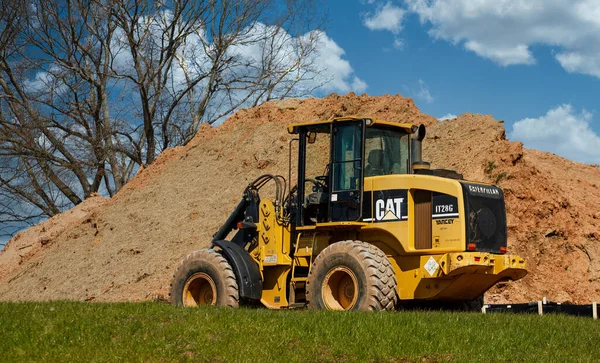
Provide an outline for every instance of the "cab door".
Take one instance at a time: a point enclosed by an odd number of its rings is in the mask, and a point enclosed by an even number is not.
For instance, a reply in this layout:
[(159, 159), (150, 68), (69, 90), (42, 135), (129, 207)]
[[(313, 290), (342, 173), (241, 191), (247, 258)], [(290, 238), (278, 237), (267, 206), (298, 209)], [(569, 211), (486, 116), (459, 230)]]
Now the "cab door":
[(360, 221), (362, 213), (363, 169), (363, 163), (362, 156), (364, 152), (363, 138), (364, 130), (364, 122), (359, 121), (355, 122), (345, 122), (333, 123), (332, 130), (331, 164), (332, 168), (331, 178), (330, 211), (329, 215), (332, 222), (345, 221)]

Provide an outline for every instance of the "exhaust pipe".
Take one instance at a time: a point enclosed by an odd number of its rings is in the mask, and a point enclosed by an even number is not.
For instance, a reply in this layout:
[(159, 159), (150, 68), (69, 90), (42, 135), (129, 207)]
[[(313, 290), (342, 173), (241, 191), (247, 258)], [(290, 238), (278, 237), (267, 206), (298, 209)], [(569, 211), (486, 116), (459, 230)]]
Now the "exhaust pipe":
[(419, 127), (413, 126), (416, 130), (411, 137), (411, 145), (412, 163), (412, 167), (413, 173), (417, 174), (424, 170), (430, 170), (430, 163), (422, 160), (422, 140), (425, 138), (426, 132), (425, 126), (422, 123)]

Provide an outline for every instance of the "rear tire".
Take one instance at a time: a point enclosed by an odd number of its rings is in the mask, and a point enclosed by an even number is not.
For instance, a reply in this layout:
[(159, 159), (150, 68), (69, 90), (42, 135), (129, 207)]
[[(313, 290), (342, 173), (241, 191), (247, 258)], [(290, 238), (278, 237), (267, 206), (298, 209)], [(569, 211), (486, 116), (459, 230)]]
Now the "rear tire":
[(205, 250), (195, 251), (182, 260), (180, 264), (177, 268), (171, 282), (170, 297), (170, 301), (173, 305), (180, 306), (196, 307), (200, 305), (239, 307), (239, 295), (238, 286), (235, 275), (231, 266), (225, 258), (215, 250), (209, 249)]
[(357, 241), (341, 241), (333, 244), (324, 249), (316, 258), (309, 273), (306, 290), (306, 296), (309, 308), (315, 309), (338, 310), (353, 310), (370, 311), (393, 310), (397, 304), (396, 280), (395, 273), (387, 256), (377, 247), (368, 243)]

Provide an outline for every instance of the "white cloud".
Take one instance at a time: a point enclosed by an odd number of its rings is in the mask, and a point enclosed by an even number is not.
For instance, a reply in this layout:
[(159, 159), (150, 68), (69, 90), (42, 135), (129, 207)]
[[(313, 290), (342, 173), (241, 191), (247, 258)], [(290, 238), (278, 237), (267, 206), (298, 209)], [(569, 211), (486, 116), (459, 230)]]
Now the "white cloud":
[(600, 164), (600, 136), (591, 129), (592, 114), (584, 110), (578, 114), (568, 103), (549, 110), (546, 115), (535, 118), (526, 118), (514, 123), (510, 137), (514, 140), (523, 142), (525, 147), (554, 153), (566, 158), (586, 163)]
[(491, 59), (503, 66), (506, 66), (520, 64), (531, 64), (535, 63), (535, 60), (527, 46), (523, 44), (519, 44), (515, 46), (510, 46), (506, 47), (502, 46), (491, 46), (475, 41), (469, 41), (464, 44), (466, 49), (470, 50), (483, 57)]
[(113, 57), (113, 61), (112, 66), (119, 71), (123, 71), (128, 68), (133, 69), (133, 58), (130, 51), (127, 48), (127, 40), (125, 32), (120, 28), (116, 28), (112, 38), (110, 46)]
[(594, 54), (583, 54), (583, 52), (563, 52), (556, 55), (556, 58), (564, 69), (571, 73), (582, 73), (595, 76), (600, 78), (600, 57), (598, 53)]
[(44, 91), (53, 87), (51, 86), (56, 83), (56, 79), (51, 73), (44, 71), (38, 71), (32, 79), (25, 79), (24, 84), (25, 88), (30, 92), (35, 92)]
[[(275, 63), (282, 68), (290, 68), (296, 60), (293, 45), (303, 42), (307, 43), (311, 39), (316, 39), (315, 52), (307, 62), (313, 64), (318, 69), (310, 70), (305, 80), (298, 86), (311, 89), (327, 81), (320, 89), (325, 92), (333, 92), (346, 93), (351, 91), (359, 93), (364, 92), (367, 88), (366, 82), (355, 75), (353, 69), (348, 60), (344, 59), (345, 51), (331, 38), (324, 31), (313, 31), (296, 38), (283, 31), (277, 33), (275, 40), (269, 37), (268, 44), (256, 42), (236, 46), (232, 51), (247, 60), (259, 61), (264, 54), (265, 47), (273, 48), (276, 55)], [(263, 38), (265, 34), (274, 33), (273, 28), (260, 23), (254, 23), (252, 32), (257, 34), (257, 38)]]
[(434, 97), (431, 94), (428, 85), (421, 79), (418, 80), (419, 87), (416, 93), (415, 97), (416, 97), (428, 103), (432, 103), (434, 101)]
[(363, 20), (364, 25), (371, 30), (384, 30), (392, 32), (394, 34), (398, 34), (402, 29), (402, 21), (406, 12), (405, 10), (400, 7), (394, 5), (390, 2), (387, 2), (384, 6), (379, 5), (374, 13), (366, 13)]
[(352, 79), (351, 87), (352, 91), (358, 93), (362, 93), (366, 90), (368, 86), (366, 82), (359, 78), (355, 76)]
[(443, 116), (438, 118), (438, 120), (442, 121), (454, 119), (458, 116), (454, 114), (449, 113)]
[(418, 14), (422, 23), (431, 24), (430, 35), (437, 39), (442, 39), (464, 47), (482, 57), (487, 58), (503, 66), (535, 63), (535, 58), (531, 51), (533, 45), (544, 45), (555, 48), (554, 56), (566, 71), (587, 74), (600, 77), (600, 2), (596, 0), (531, 0), (525, 1), (503, 0), (450, 0), (405, 0), (409, 11)]
[[(304, 73), (305, 79), (295, 85), (300, 89), (311, 90), (319, 86), (318, 91), (329, 93), (330, 92), (346, 93), (350, 91), (360, 93), (365, 91), (368, 87), (367, 83), (356, 75), (348, 60), (344, 59), (345, 51), (331, 38), (324, 31), (311, 31), (298, 37), (294, 37), (285, 31), (256, 21), (249, 29), (246, 35), (229, 48), (228, 54), (236, 58), (236, 65), (227, 72), (250, 76), (251, 72), (261, 71), (264, 62), (280, 71), (287, 69), (295, 70), (286, 75), (291, 80), (299, 73)], [(185, 87), (185, 75), (182, 66), (192, 75), (208, 73), (211, 63), (204, 50), (212, 45), (206, 38), (205, 32), (201, 29), (198, 33), (188, 36), (179, 54), (185, 63), (175, 62), (171, 70), (172, 84), (174, 88), (179, 89)], [(115, 48), (121, 49), (115, 61), (117, 68), (132, 71), (132, 58), (130, 52), (121, 44), (126, 40), (119, 28), (115, 38)], [(300, 65), (302, 69), (298, 71), (297, 61), (299, 44), (303, 43), (307, 44), (311, 39), (316, 39), (315, 52)], [(153, 41), (160, 41), (163, 31), (151, 28)], [(267, 61), (262, 58), (271, 53), (275, 55), (273, 59)], [(243, 94), (238, 96), (243, 99)], [(200, 86), (205, 85), (201, 81)]]
[(320, 32), (319, 39), (316, 49), (317, 53), (316, 63), (321, 65), (325, 68), (324, 77), (331, 81), (323, 86), (322, 90), (326, 92), (337, 92), (346, 93), (351, 91), (361, 93), (365, 91), (367, 87), (366, 82), (356, 76), (353, 69), (348, 61), (343, 58), (345, 52), (334, 40), (327, 36), (324, 32)]
[(432, 103), (436, 99), (432, 95), (430, 91), (429, 87), (423, 79), (418, 79), (416, 86), (414, 83), (409, 85), (403, 85), (402, 88), (405, 93), (405, 95), (414, 99), (428, 103)]
[(399, 38), (395, 38), (393, 43), (393, 47), (396, 49), (403, 49), (404, 45), (404, 41), (403, 40)]
[(48, 70), (43, 70), (36, 72), (32, 79), (25, 79), (23, 83), (26, 91), (32, 93), (40, 93), (47, 94), (50, 89), (53, 94), (61, 94), (66, 90), (66, 86), (61, 78), (63, 71), (58, 65), (53, 64), (49, 66)]

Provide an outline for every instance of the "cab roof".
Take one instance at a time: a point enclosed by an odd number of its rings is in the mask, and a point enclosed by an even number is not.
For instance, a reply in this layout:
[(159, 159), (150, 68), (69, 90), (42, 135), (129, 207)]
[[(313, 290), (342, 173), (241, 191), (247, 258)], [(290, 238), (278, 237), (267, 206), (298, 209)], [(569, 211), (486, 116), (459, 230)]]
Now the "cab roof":
[(297, 134), (300, 128), (317, 126), (330, 124), (339, 122), (358, 121), (368, 119), (372, 121), (370, 125), (366, 125), (370, 127), (374, 125), (379, 125), (394, 128), (399, 128), (405, 131), (410, 134), (416, 132), (417, 128), (415, 125), (406, 123), (399, 123), (380, 120), (375, 119), (367, 117), (348, 116), (346, 117), (338, 117), (326, 120), (310, 122), (295, 123), (288, 126), (288, 132), (291, 134)]

